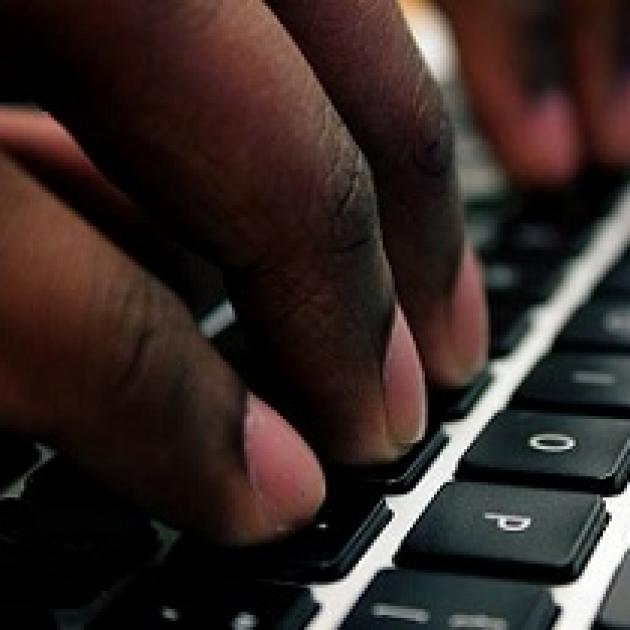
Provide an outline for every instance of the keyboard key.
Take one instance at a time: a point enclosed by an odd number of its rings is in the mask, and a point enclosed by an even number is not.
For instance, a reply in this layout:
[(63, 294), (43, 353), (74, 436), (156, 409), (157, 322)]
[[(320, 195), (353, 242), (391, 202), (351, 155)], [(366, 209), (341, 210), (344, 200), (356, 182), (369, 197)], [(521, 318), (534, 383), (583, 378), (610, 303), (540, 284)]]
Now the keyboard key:
[(484, 430), (461, 460), (458, 474), (461, 478), (533, 486), (563, 488), (607, 494), (620, 492), (627, 483), (629, 471), (627, 461), (630, 454), (630, 421), (585, 416), (513, 411), (506, 411), (496, 416)]
[(587, 209), (590, 216), (603, 216), (610, 211), (611, 207), (617, 200), (623, 188), (628, 184), (628, 173), (626, 167), (614, 168), (589, 165), (578, 177), (578, 201), (583, 199), (583, 204)]
[(521, 262), (505, 256), (492, 256), (484, 262), (484, 275), (486, 288), (490, 301), (496, 299), (521, 304), (531, 304), (545, 301), (550, 298), (557, 288), (564, 275), (564, 264), (554, 256), (553, 260), (537, 259), (533, 261)]
[(416, 627), (428, 630), (441, 630), (449, 628), (500, 630), (545, 630), (551, 627), (556, 614), (556, 608), (548, 591), (542, 587), (526, 584), (473, 577), (402, 570), (384, 570), (377, 575), (342, 626), (343, 630), (362, 630), (366, 629), (401, 630)]
[(460, 388), (441, 388), (429, 387), (428, 394), (428, 410), (430, 421), (439, 422), (462, 419), (467, 415), (483, 392), (484, 392), (492, 380), (490, 374), (486, 371), (478, 375), (470, 385)]
[(58, 626), (52, 615), (45, 611), (24, 606), (4, 605), (0, 605), (0, 627), (4, 630), (57, 630)]
[(505, 223), (498, 239), (498, 251), (523, 262), (530, 260), (535, 261), (540, 257), (561, 259), (573, 255), (581, 251), (587, 243), (592, 232), (592, 226), (597, 213), (576, 187), (568, 187), (564, 190), (544, 191), (531, 191), (521, 197), (520, 210)]
[(571, 580), (579, 575), (605, 525), (607, 516), (603, 500), (595, 495), (466, 482), (451, 482), (443, 488), (410, 532), (397, 555), (397, 563), (412, 568), (435, 567), (439, 569), (558, 583)]
[(593, 354), (553, 353), (544, 358), (534, 369), (517, 391), (515, 397), (515, 404), (522, 408), (567, 411), (588, 414), (608, 415), (626, 417), (630, 414), (630, 357)]
[(39, 459), (39, 452), (34, 444), (30, 441), (22, 437), (6, 431), (0, 431), (0, 485), (5, 486), (14, 481), (27, 472)]
[(492, 357), (502, 357), (512, 352), (525, 335), (530, 330), (530, 321), (528, 308), (518, 303), (495, 298), (489, 302), (490, 336), (490, 353)]
[(627, 300), (622, 301), (598, 300), (588, 304), (578, 311), (563, 330), (556, 343), (558, 348), (570, 350), (620, 352), (630, 353), (630, 307)]
[(498, 251), (507, 256), (522, 263), (529, 261), (534, 261), (539, 257), (567, 257), (582, 250), (587, 242), (590, 231), (583, 227), (579, 228), (571, 224), (564, 225), (548, 217), (533, 216), (525, 212), (506, 224), (500, 239), (500, 247)]
[(112, 508), (98, 509), (92, 506), (70, 508), (66, 506), (38, 505), (19, 499), (2, 499), (0, 503), (0, 602), (32, 603), (55, 608), (75, 607), (88, 602), (118, 579), (150, 560), (157, 546), (157, 538), (148, 521)]
[(214, 582), (210, 585), (193, 575), (172, 575), (166, 569), (161, 569), (139, 581), (126, 591), (89, 626), (89, 630), (149, 629), (154, 630), (200, 630), (204, 629), (231, 630), (297, 630), (303, 628), (316, 612), (318, 608), (307, 589), (289, 585), (239, 582)]
[(359, 484), (342, 486), (338, 484), (329, 488), (328, 496), (314, 521), (303, 530), (281, 541), (238, 550), (215, 547), (186, 536), (174, 546), (170, 559), (174, 565), (203, 576), (213, 567), (219, 570), (222, 577), (227, 573), (231, 576), (265, 578), (302, 582), (327, 582), (343, 577), (356, 563), (390, 519), (391, 514), (383, 498), (372, 489)]
[(36, 504), (63, 507), (122, 505), (123, 501), (115, 495), (78, 468), (62, 455), (56, 455), (32, 473), (26, 480), (22, 498)]
[(510, 195), (498, 194), (490, 196), (483, 196), (465, 201), (465, 210), (466, 232), (475, 250), (482, 255), (487, 252), (493, 251), (498, 245), (502, 226), (515, 210), (515, 201)]
[(600, 284), (596, 291), (596, 296), (627, 298), (630, 294), (630, 255), (626, 254), (608, 274)]
[(626, 554), (614, 577), (598, 615), (594, 626), (596, 630), (622, 630), (630, 628), (630, 554)]
[(409, 453), (396, 462), (388, 464), (369, 466), (346, 466), (332, 465), (326, 467), (328, 477), (334, 485), (337, 479), (347, 480), (372, 486), (384, 493), (395, 494), (407, 492), (416, 484), (420, 477), (424, 474), (448, 441), (447, 436), (439, 429), (425, 438), (421, 443), (413, 447)]

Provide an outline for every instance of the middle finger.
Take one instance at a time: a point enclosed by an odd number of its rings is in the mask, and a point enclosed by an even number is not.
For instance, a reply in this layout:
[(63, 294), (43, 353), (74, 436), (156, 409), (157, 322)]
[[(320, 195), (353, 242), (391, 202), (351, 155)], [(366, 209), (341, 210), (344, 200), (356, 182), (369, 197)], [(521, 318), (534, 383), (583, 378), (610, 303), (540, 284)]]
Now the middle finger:
[(333, 0), (267, 0), (288, 28), (315, 69), (329, 95), (368, 158), (373, 169), (379, 195), (385, 242), (400, 296), (422, 356), (425, 369), (433, 380), (449, 385), (463, 385), (484, 364), (487, 340), (487, 320), (480, 277), (472, 252), (464, 245), (463, 228), (453, 170), (452, 140), (448, 118), (437, 86), (424, 63), (395, 1)]

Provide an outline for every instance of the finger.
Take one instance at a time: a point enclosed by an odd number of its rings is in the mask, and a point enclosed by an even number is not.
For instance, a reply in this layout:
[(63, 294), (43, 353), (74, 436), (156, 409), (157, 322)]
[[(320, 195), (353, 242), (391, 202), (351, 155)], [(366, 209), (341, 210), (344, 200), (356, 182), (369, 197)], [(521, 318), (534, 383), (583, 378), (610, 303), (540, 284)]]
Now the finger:
[(381, 216), (388, 256), (392, 265), (400, 298), (421, 352), (424, 367), (432, 380), (451, 385), (461, 385), (470, 379), (486, 361), (487, 323), (481, 283), (472, 252), (463, 253), (463, 230), (453, 171), (450, 127), (438, 88), (423, 62), (396, 3), (391, 0), (372, 1), (369, 8), (360, 0), (310, 2), (306, 0), (268, 0), (271, 6), (299, 44), (372, 165), (381, 204)]
[(153, 274), (157, 276), (180, 296), (196, 316), (204, 315), (220, 296), (224, 295), (220, 273), (200, 256), (193, 253), (157, 226), (148, 213), (140, 209), (118, 189), (106, 180), (65, 129), (46, 113), (14, 108), (0, 108), (0, 148), (46, 187), (75, 209), (102, 233), (113, 241)]
[(248, 392), (199, 335), (185, 308), (165, 288), (139, 268), (5, 158), (0, 158), (0, 226), (2, 255), (0, 270), (3, 292), (0, 301), (0, 325), (5, 332), (0, 343), (0, 416), (7, 427), (47, 437), (116, 489), (175, 524), (194, 529), (222, 542), (241, 543), (272, 537), (307, 520), (322, 500), (323, 484), (320, 468), (308, 447), (283, 419)]
[(500, 159), (512, 176), (526, 184), (544, 185), (560, 183), (570, 179), (579, 166), (582, 150), (575, 109), (566, 91), (558, 81), (564, 67), (558, 53), (561, 48), (559, 33), (555, 31), (554, 15), (545, 14), (545, 9), (553, 11), (556, 4), (537, 1), (519, 2), (500, 0), (480, 0), (476, 2), (464, 2), (457, 0), (440, 0), (441, 5), (451, 20), (459, 46), (461, 63), (474, 109), (482, 126), (492, 141)]
[(628, 73), (630, 61), (630, 6), (623, 0), (567, 0), (566, 6), (573, 46), (574, 81), (580, 107), (580, 114), (588, 151), (595, 160), (606, 165), (620, 165), (630, 161), (630, 82)]
[(1, 25), (12, 24), (2, 43), (14, 52), (22, 48), (12, 33), (27, 32), (38, 48), (24, 52), (23, 72), (30, 73), (48, 107), (81, 142), (103, 171), (141, 206), (162, 216), (205, 256), (214, 256), (224, 269), (240, 317), (257, 352), (269, 370), (300, 403), (300, 421), (314, 443), (338, 459), (369, 461), (395, 458), (418, 438), (423, 426), (420, 368), (406, 324), (395, 312), (393, 284), (381, 241), (376, 204), (369, 168), (298, 50), (268, 9), (254, 0), (220, 3), (101, 0), (89, 3), (35, 1), (25, 11), (3, 5)]

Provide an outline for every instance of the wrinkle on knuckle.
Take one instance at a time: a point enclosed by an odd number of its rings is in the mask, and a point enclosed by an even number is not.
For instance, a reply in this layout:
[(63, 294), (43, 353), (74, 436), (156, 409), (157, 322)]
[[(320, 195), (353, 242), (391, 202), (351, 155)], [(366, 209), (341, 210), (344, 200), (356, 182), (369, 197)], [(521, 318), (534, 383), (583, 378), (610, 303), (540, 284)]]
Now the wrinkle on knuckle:
[(139, 406), (154, 406), (155, 410), (177, 411), (182, 403), (184, 391), (188, 385), (190, 374), (183, 350), (190, 327), (185, 309), (159, 282), (147, 274), (135, 273), (121, 282), (120, 287), (111, 289), (108, 298), (112, 302), (111, 320), (106, 327), (111, 328), (114, 341), (110, 353), (110, 361), (104, 366), (101, 391), (110, 403), (125, 410), (133, 409)]
[[(279, 234), (266, 233), (264, 243), (260, 244), (256, 257), (247, 264), (229, 267), (228, 274), (239, 286), (251, 286), (252, 281), (258, 285), (272, 278), (272, 284), (281, 284), (285, 281), (291, 285), (301, 277), (321, 276), (325, 271), (335, 267), (331, 260), (340, 255), (350, 254), (360, 258), (365, 250), (376, 247), (380, 240), (380, 230), (375, 189), (370, 169), (360, 150), (351, 141), (334, 139), (326, 165), (318, 171), (304, 188), (302, 211), (294, 217), (284, 218)], [(326, 134), (337, 134), (333, 123), (321, 130)], [(327, 140), (323, 145), (331, 147), (331, 143)]]
[(379, 239), (380, 231), (377, 208), (377, 198), (370, 168), (361, 151), (355, 145), (340, 149), (343, 154), (332, 163), (331, 190), (325, 201), (325, 221), (327, 225), (327, 233), (323, 235), (329, 242), (329, 249), (336, 253), (351, 252), (374, 243)]

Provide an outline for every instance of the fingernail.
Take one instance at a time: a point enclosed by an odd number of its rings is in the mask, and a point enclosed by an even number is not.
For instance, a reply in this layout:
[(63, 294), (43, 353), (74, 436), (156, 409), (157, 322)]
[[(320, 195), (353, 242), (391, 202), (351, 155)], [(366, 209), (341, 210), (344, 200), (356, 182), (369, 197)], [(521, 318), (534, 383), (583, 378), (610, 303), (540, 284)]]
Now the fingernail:
[(463, 385), (483, 369), (487, 361), (489, 333), (488, 317), (485, 299), (485, 291), (480, 267), (471, 247), (466, 245), (462, 258), (450, 305), (449, 322), (451, 345), (454, 368), (451, 380), (453, 385)]
[(244, 447), (247, 472), (250, 483), (258, 498), (262, 510), (272, 529), (278, 534), (295, 529), (309, 521), (321, 505), (325, 494), (325, 483), (321, 468), (312, 450), (286, 420), (256, 396), (249, 393), (245, 423), (245, 442)]
[(398, 305), (395, 312), (392, 330), (384, 364), (383, 376), (385, 403), (389, 433), (395, 444), (399, 446), (408, 446), (422, 439), (426, 430), (426, 415), (424, 395), (424, 376), (414, 341), (407, 322)]

